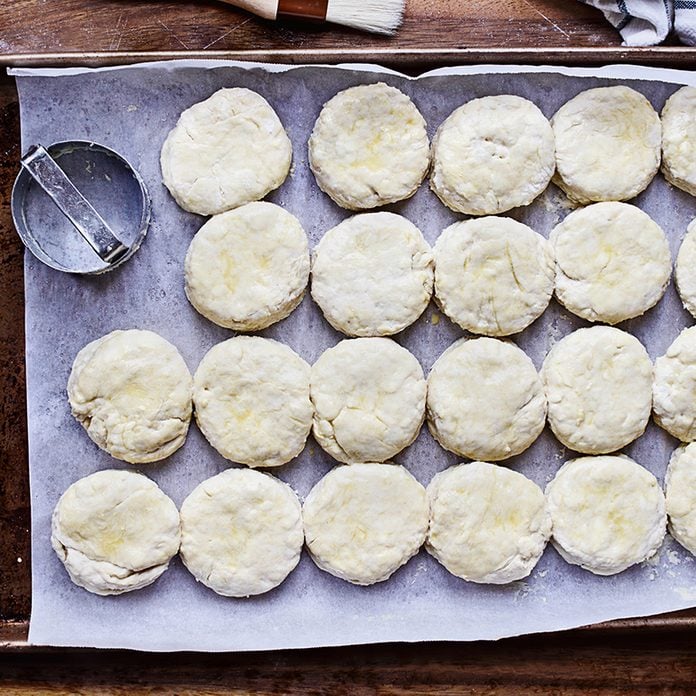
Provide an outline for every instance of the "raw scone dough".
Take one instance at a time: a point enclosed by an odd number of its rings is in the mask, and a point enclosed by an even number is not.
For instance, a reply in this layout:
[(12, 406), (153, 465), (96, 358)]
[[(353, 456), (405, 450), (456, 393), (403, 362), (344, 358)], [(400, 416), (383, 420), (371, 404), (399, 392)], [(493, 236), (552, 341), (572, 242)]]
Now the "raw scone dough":
[(618, 202), (602, 202), (571, 212), (552, 232), (549, 239), (554, 248), (556, 261), (556, 294), (558, 301), (575, 314), (590, 321), (598, 321), (615, 324), (640, 315), (656, 304), (665, 292), (671, 274), (671, 257), (668, 243), (662, 228), (636, 206)]
[(323, 353), (311, 369), (311, 399), (314, 405), (313, 434), (319, 445), (338, 461), (349, 463), (370, 461), (381, 462), (392, 457), (414, 441), (424, 420), (425, 412), (426, 384), (421, 366), (412, 354), (389, 338), (372, 337), (344, 340)]
[(425, 548), (453, 574), (466, 580), (479, 583), (505, 584), (527, 577), (540, 559), (551, 534), (551, 520), (543, 493), (539, 487), (520, 473), (490, 463), (475, 462), (451, 467), (437, 474), (427, 487), (430, 509), (430, 525)]
[(292, 158), (291, 143), (276, 113), (264, 98), (252, 91), (244, 88), (224, 88), (214, 93), (211, 97), (185, 110), (163, 144), (160, 161), (164, 184), (180, 206), (186, 210), (203, 215), (216, 214), (259, 199), (282, 184), (288, 175)]
[(675, 450), (670, 460), (665, 479), (666, 507), (669, 530), (672, 536), (683, 546), (693, 554), (696, 554), (696, 442), (688, 445), (682, 445)]
[(431, 250), (419, 229), (403, 216), (387, 212), (361, 214), (349, 218), (327, 232), (316, 247), (313, 256), (311, 293), (329, 323), (338, 330), (353, 336), (382, 336), (397, 333), (411, 324), (422, 314), (431, 297), (433, 281), (433, 259)]
[(428, 506), (425, 488), (405, 469), (394, 464), (358, 463), (349, 466), (336, 467), (317, 483), (306, 498), (303, 509), (304, 527), (307, 547), (313, 560), (320, 569), (357, 585), (368, 585), (385, 580), (417, 553), (424, 541), (428, 527)]
[(553, 180), (572, 200), (584, 204), (596, 201), (618, 201), (633, 198), (649, 185), (660, 165), (661, 127), (659, 118), (648, 100), (640, 93), (626, 86), (614, 86), (590, 89), (582, 92), (564, 104), (551, 119), (555, 139), (556, 151), (556, 173)]
[(76, 356), (67, 385), (68, 398), (73, 413), (95, 443), (114, 457), (132, 463), (146, 463), (161, 460), (173, 454), (185, 442), (192, 411), (191, 397), (192, 379), (185, 362), (175, 347), (154, 332), (134, 329), (112, 332), (86, 345)]
[(309, 163), (320, 188), (342, 207), (353, 210), (368, 209), (405, 199), (414, 194), (426, 174), (430, 160), (429, 146), (425, 121), (411, 100), (397, 89), (382, 83), (355, 86), (338, 93), (323, 106), (309, 140)]
[(255, 202), (216, 216), (203, 225), (191, 242), (185, 261), (185, 288), (188, 299), (200, 313), (218, 325), (240, 331), (250, 331), (264, 328), (288, 316), (301, 302), (308, 282), (310, 263), (307, 236), (297, 218), (277, 205), (265, 202)]
[(522, 331), (541, 315), (549, 303), (554, 287), (554, 264), (552, 248), (544, 238), (525, 225), (509, 218), (495, 217), (484, 217), (455, 223), (443, 231), (434, 246), (435, 266), (435, 292), (437, 303), (449, 318), (463, 328), (474, 333), (495, 336), (505, 336)]
[(540, 378), (530, 358), (514, 344), (490, 338), (463, 339), (453, 343), (435, 362), (428, 378), (427, 413), (430, 432), (444, 448), (467, 458), (497, 461), (519, 454), (534, 442), (543, 429), (546, 416), (546, 400)]
[(656, 359), (653, 389), (653, 406), (656, 423), (682, 442), (690, 442), (696, 440), (696, 327), (691, 327), (683, 330), (669, 347), (664, 355)]
[(304, 538), (300, 503), (295, 493), (288, 485), (268, 474), (245, 469), (230, 469), (201, 483), (186, 499), (181, 508), (181, 525), (182, 531), (180, 555), (185, 565), (197, 580), (221, 595), (232, 597), (243, 597), (264, 593), (281, 584), (298, 563)]
[(630, 443), (643, 433), (650, 415), (651, 403), (652, 363), (643, 345), (632, 335), (613, 327), (597, 326), (578, 330), (565, 337), (552, 348), (545, 360), (541, 373), (548, 400), (548, 420), (553, 432), (562, 444), (576, 451), (591, 454), (601, 454), (615, 451)]
[(549, 122), (533, 103), (518, 96), (500, 95), (474, 99), (455, 110), (440, 126), (433, 141), (433, 164), (430, 182), (431, 188), (445, 205), (455, 211), (473, 215), (495, 214), (529, 204), (544, 191), (551, 179), (555, 166), (553, 133)]
[(142, 588), (154, 582), (167, 569), (170, 559), (178, 552), (180, 539), (179, 514), (175, 505), (151, 480), (140, 474), (122, 470), (103, 470), (81, 479), (74, 483), (64, 492), (54, 510), (52, 520), (51, 543), (74, 583), (98, 595), (114, 595)]
[(696, 317), (696, 219), (691, 221), (687, 229), (687, 233), (682, 242), (677, 257), (675, 267), (675, 280), (676, 286), (684, 307), (692, 316)]
[(553, 526), (552, 544), (567, 562), (578, 565), (598, 575), (612, 575), (651, 557), (663, 542), (666, 526), (665, 500), (656, 478), (647, 470), (626, 456), (581, 457), (566, 462), (545, 489)]
[(666, 102), (661, 113), (662, 131), (662, 171), (665, 178), (668, 182), (692, 195), (696, 195), (696, 88), (685, 86), (674, 93)]
[(253, 467), (273, 467), (282, 465), (298, 455), (303, 449), (311, 427), (313, 411), (309, 396), (310, 366), (289, 347), (276, 341), (259, 337), (238, 336), (215, 345), (203, 358), (194, 376), (193, 396), (197, 424), (210, 443), (224, 458)]

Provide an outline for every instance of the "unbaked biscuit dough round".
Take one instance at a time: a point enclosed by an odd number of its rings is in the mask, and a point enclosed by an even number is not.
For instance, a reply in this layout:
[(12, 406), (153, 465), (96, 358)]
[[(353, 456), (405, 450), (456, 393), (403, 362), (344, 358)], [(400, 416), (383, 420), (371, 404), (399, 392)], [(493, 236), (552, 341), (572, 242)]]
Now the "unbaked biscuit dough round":
[(426, 384), (421, 366), (411, 353), (389, 338), (366, 338), (346, 339), (324, 352), (311, 368), (310, 394), (314, 407), (313, 434), (319, 445), (339, 462), (349, 463), (370, 461), (381, 462), (395, 455), (413, 442), (417, 436), (425, 416)]
[(140, 474), (122, 470), (103, 470), (81, 479), (74, 483), (64, 492), (54, 510), (52, 518), (51, 543), (74, 583), (98, 595), (114, 595), (142, 588), (154, 582), (167, 569), (170, 559), (178, 552), (180, 539), (179, 513), (174, 503), (148, 478)]
[(590, 89), (582, 92), (564, 104), (551, 119), (556, 144), (556, 173), (553, 180), (572, 200), (584, 204), (596, 201), (618, 201), (633, 198), (646, 188), (652, 180), (660, 165), (661, 127), (659, 118), (648, 100), (640, 93), (626, 86), (614, 86)]
[(192, 491), (181, 506), (181, 525), (182, 531), (180, 555), (184, 564), (197, 580), (221, 595), (232, 597), (243, 597), (265, 593), (282, 583), (299, 561), (304, 538), (300, 502), (291, 487), (268, 474), (245, 469), (230, 469), (203, 482)]
[(358, 463), (349, 466), (337, 466), (315, 485), (305, 500), (303, 514), (306, 541), (311, 557), (319, 568), (333, 575), (358, 585), (368, 585), (385, 580), (417, 553), (424, 541), (428, 527), (428, 506), (425, 488), (405, 469), (394, 464)]
[(356, 86), (339, 92), (323, 106), (309, 140), (309, 163), (319, 187), (339, 205), (350, 210), (364, 210), (409, 198), (419, 187), (427, 171), (430, 160), (429, 143), (424, 119), (411, 100), (399, 90), (383, 83)]
[(688, 225), (687, 232), (682, 242), (678, 252), (675, 267), (675, 281), (678, 292), (684, 306), (691, 315), (696, 317), (696, 218)]
[(548, 305), (554, 288), (554, 262), (552, 248), (544, 238), (525, 225), (509, 218), (491, 216), (455, 223), (443, 231), (434, 246), (435, 266), (435, 295), (437, 303), (449, 318), (463, 328), (474, 333), (495, 336), (504, 336), (520, 332), (540, 316)]
[(696, 195), (696, 88), (684, 86), (668, 98), (661, 113), (662, 133), (662, 171), (665, 178), (668, 182), (692, 195)]
[(696, 441), (696, 327), (691, 327), (683, 330), (669, 347), (664, 355), (656, 358), (653, 391), (653, 405), (655, 422), (676, 438), (684, 442)]
[(555, 166), (553, 133), (548, 120), (532, 102), (518, 96), (500, 95), (474, 99), (455, 110), (440, 126), (433, 141), (433, 164), (430, 182), (431, 188), (445, 205), (455, 211), (473, 215), (487, 215), (500, 213), (519, 206), (528, 205), (545, 190), (551, 179)]
[(214, 93), (211, 97), (185, 110), (163, 144), (160, 161), (164, 184), (180, 206), (186, 210), (203, 215), (216, 214), (262, 198), (283, 183), (289, 173), (292, 157), (292, 145), (275, 111), (261, 95), (244, 88), (224, 88)]
[(428, 378), (427, 410), (428, 424), (431, 433), (444, 448), (469, 458), (496, 461), (517, 455), (529, 447), (543, 430), (546, 416), (546, 400), (540, 378), (529, 357), (514, 344), (490, 338), (463, 339), (453, 343), (435, 362)]
[(548, 400), (548, 418), (551, 429), (562, 444), (576, 451), (591, 454), (601, 454), (616, 451), (639, 437), (644, 431), (650, 415), (651, 403), (652, 363), (643, 345), (632, 335), (613, 327), (597, 326), (578, 330), (566, 336), (552, 348), (545, 359), (541, 373)]
[(696, 442), (688, 445), (682, 445), (675, 450), (670, 460), (665, 479), (666, 507), (669, 531), (678, 542), (693, 554), (696, 554)]
[(479, 583), (505, 584), (527, 577), (540, 559), (551, 533), (551, 520), (543, 493), (539, 487), (520, 473), (490, 463), (472, 462), (451, 467), (437, 474), (427, 487), (430, 509), (430, 525), (425, 548), (453, 574), (466, 580)]
[(590, 321), (598, 321), (615, 324), (640, 315), (657, 303), (665, 292), (671, 273), (671, 257), (668, 243), (662, 228), (636, 206), (618, 202), (601, 202), (572, 212), (552, 231), (549, 239), (554, 248), (556, 261), (556, 298), (571, 312)]
[(192, 382), (190, 373), (182, 357), (174, 346), (154, 332), (133, 329), (114, 331), (86, 345), (76, 356), (67, 385), (68, 398), (73, 414), (86, 430), (89, 436), (99, 447), (118, 459), (139, 464), (161, 460), (173, 454), (185, 441), (192, 413), (191, 394)]
[(431, 250), (419, 229), (403, 216), (387, 212), (357, 214), (325, 233), (313, 253), (311, 293), (329, 323), (338, 330), (353, 336), (382, 336), (397, 333), (413, 323), (424, 311), (431, 297), (433, 281), (433, 259)]
[(666, 525), (665, 500), (656, 478), (647, 470), (626, 456), (581, 457), (566, 462), (545, 489), (553, 526), (552, 544), (567, 562), (578, 565), (598, 575), (613, 575), (649, 558), (655, 553), (663, 541)]
[(213, 217), (202, 226), (191, 242), (185, 260), (185, 291), (192, 305), (203, 315), (218, 325), (240, 331), (249, 331), (262, 329), (288, 316), (301, 302), (308, 282), (310, 263), (307, 236), (297, 218), (277, 205), (265, 202), (255, 202)]
[(194, 376), (193, 396), (197, 424), (210, 444), (226, 459), (253, 467), (276, 467), (288, 462), (302, 451), (311, 427), (313, 410), (309, 395), (310, 366), (289, 347), (276, 341), (259, 337), (238, 336), (215, 345), (203, 358)]

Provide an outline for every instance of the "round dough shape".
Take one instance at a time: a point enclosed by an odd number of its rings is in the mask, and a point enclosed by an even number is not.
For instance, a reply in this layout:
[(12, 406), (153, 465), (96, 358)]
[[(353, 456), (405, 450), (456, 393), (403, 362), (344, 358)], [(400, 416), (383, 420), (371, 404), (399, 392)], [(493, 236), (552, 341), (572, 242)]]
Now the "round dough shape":
[(495, 336), (504, 336), (520, 332), (541, 315), (548, 305), (554, 288), (554, 259), (551, 245), (541, 236), (525, 225), (509, 218), (495, 217), (484, 217), (455, 223), (443, 231), (434, 246), (435, 266), (435, 292), (437, 303), (449, 318), (463, 328), (474, 333)]
[(428, 378), (427, 415), (430, 432), (444, 448), (467, 458), (496, 461), (517, 455), (529, 447), (543, 430), (546, 416), (546, 399), (540, 378), (530, 358), (514, 344), (490, 338), (463, 339), (453, 343), (435, 362)]
[(696, 195), (696, 88), (685, 86), (674, 93), (666, 102), (661, 113), (662, 131), (662, 171), (665, 178), (668, 182), (692, 195)]
[(598, 201), (618, 201), (631, 199), (647, 188), (660, 166), (661, 126), (659, 118), (648, 100), (640, 93), (626, 86), (613, 86), (590, 89), (580, 93), (562, 106), (551, 119), (556, 145), (556, 173), (553, 180), (572, 200), (582, 204)]
[(670, 460), (665, 479), (666, 509), (668, 516), (668, 524), (671, 535), (683, 546), (692, 553), (696, 555), (696, 442), (688, 445), (682, 445), (675, 450)]
[(639, 437), (644, 431), (650, 416), (651, 404), (652, 363), (644, 347), (634, 336), (613, 327), (597, 326), (578, 330), (565, 337), (552, 348), (545, 360), (541, 373), (548, 400), (548, 418), (551, 429), (560, 442), (575, 451), (591, 454), (602, 454), (618, 450)]
[(696, 327), (691, 327), (683, 330), (669, 347), (664, 355), (656, 359), (653, 389), (653, 405), (655, 422), (676, 438), (684, 442), (696, 441)]
[(680, 246), (675, 265), (675, 280), (676, 286), (684, 307), (690, 314), (696, 318), (696, 219), (691, 221), (687, 229), (687, 232)]
[(323, 106), (309, 140), (309, 163), (319, 187), (339, 205), (350, 210), (364, 210), (409, 198), (419, 187), (429, 167), (430, 155), (425, 121), (411, 100), (399, 90), (383, 83), (377, 83), (349, 88), (338, 93)]
[(211, 97), (185, 110), (163, 144), (160, 160), (164, 184), (182, 209), (203, 215), (213, 215), (262, 198), (284, 182), (289, 172), (292, 158), (292, 145), (276, 113), (266, 100), (258, 94), (245, 88), (224, 88), (214, 93)]
[(253, 467), (276, 467), (288, 462), (302, 451), (311, 427), (313, 410), (309, 395), (310, 366), (289, 347), (274, 340), (257, 337), (238, 336), (215, 345), (203, 358), (194, 376), (193, 396), (197, 423), (207, 440), (226, 459)]
[(202, 226), (191, 242), (185, 260), (185, 288), (188, 299), (198, 312), (220, 326), (240, 331), (249, 331), (262, 329), (288, 316), (301, 302), (308, 282), (310, 263), (307, 237), (298, 219), (278, 206), (267, 202), (255, 202), (213, 217)]
[(316, 247), (313, 254), (311, 294), (329, 323), (338, 330), (352, 336), (382, 336), (397, 333), (413, 323), (423, 312), (430, 300), (433, 283), (433, 259), (431, 250), (418, 228), (405, 218), (389, 212), (378, 212), (354, 216), (328, 231)]
[(101, 448), (117, 459), (140, 464), (161, 460), (169, 456), (182, 446), (187, 435), (192, 410), (191, 397), (192, 379), (185, 362), (175, 347), (154, 332), (134, 329), (112, 332), (86, 345), (76, 356), (67, 385), (68, 398), (73, 414), (86, 430), (90, 438)]
[(550, 241), (554, 247), (556, 262), (556, 295), (559, 302), (576, 315), (593, 322), (598, 321), (615, 324), (640, 315), (657, 303), (665, 292), (671, 273), (671, 257), (668, 243), (662, 228), (636, 206), (618, 202), (602, 202), (572, 212), (551, 232)]
[(566, 462), (545, 489), (553, 526), (552, 543), (562, 557), (568, 562), (582, 567), (598, 575), (613, 575), (649, 558), (657, 551), (664, 538), (666, 526), (665, 500), (656, 478), (647, 470), (626, 456), (581, 457)]
[(148, 478), (140, 474), (122, 470), (103, 470), (81, 479), (74, 483), (64, 492), (54, 510), (52, 518), (51, 543), (74, 583), (97, 595), (114, 595), (140, 589), (154, 582), (168, 567), (169, 561), (179, 550), (180, 536), (179, 513), (174, 503)]
[(314, 405), (313, 434), (319, 445), (334, 458), (341, 462), (350, 463), (369, 461), (381, 462), (395, 455), (413, 442), (418, 434), (425, 415), (426, 384), (421, 366), (413, 355), (390, 339), (374, 337), (343, 340), (335, 346), (325, 351), (311, 368), (311, 399)]
[(185, 565), (197, 580), (221, 595), (232, 597), (245, 597), (264, 593), (281, 584), (298, 563), (304, 539), (300, 502), (291, 487), (268, 474), (245, 469), (230, 469), (203, 482), (192, 491), (181, 506), (181, 523), (182, 531), (180, 555)]
[(430, 525), (425, 548), (453, 574), (466, 580), (479, 583), (505, 584), (528, 576), (541, 557), (551, 534), (551, 520), (543, 493), (537, 485), (521, 474), (491, 463), (474, 462), (451, 467), (437, 474), (427, 487), (430, 509)]
[(368, 585), (385, 580), (417, 553), (424, 541), (428, 527), (428, 506), (425, 488), (405, 469), (394, 464), (356, 463), (349, 467), (343, 466), (336, 467), (317, 483), (306, 498), (303, 509), (304, 527), (307, 547), (312, 558), (319, 568), (335, 576), (359, 585)]
[(502, 95), (474, 99), (455, 110), (440, 126), (433, 141), (433, 164), (430, 182), (431, 188), (445, 205), (455, 211), (472, 215), (487, 215), (500, 213), (519, 206), (528, 205), (545, 190), (551, 179), (555, 166), (553, 133), (548, 120), (532, 102), (518, 96)]

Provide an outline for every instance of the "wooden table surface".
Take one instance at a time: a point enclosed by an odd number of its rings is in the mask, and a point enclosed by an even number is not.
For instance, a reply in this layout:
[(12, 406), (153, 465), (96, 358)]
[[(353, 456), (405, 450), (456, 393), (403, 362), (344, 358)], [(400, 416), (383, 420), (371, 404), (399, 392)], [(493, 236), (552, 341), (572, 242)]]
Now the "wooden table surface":
[[(9, 197), (19, 158), (18, 102), (12, 81), (0, 78), (0, 389), (2, 416), (0, 431), (0, 559), (0, 694), (149, 694), (153, 693), (240, 694), (362, 694), (683, 694), (696, 693), (696, 639), (692, 611), (657, 619), (622, 622), (611, 626), (501, 641), (497, 643), (394, 645), (233, 655), (153, 655), (114, 651), (79, 651), (27, 648), (25, 642), (30, 603), (29, 512), (25, 413), (22, 250), (11, 223)], [(620, 39), (599, 12), (570, 0), (407, 0), (404, 26), (393, 39), (328, 26), (277, 25), (215, 2), (194, 3), (141, 0), (0, 0), (0, 64), (98, 63), (132, 61), (194, 52), (206, 55), (296, 61), (372, 59), (415, 72), (431, 63), (497, 61), (598, 63), (617, 60), (692, 66), (696, 54), (673, 44), (664, 49), (621, 50)]]

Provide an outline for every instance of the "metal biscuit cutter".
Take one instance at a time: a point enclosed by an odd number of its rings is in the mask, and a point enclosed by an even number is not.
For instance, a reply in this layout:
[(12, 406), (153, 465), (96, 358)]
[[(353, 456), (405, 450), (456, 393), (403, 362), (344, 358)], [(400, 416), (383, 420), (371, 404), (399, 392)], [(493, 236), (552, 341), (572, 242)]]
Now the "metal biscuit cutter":
[(32, 146), (21, 160), (21, 168), (12, 190), (11, 207), (15, 228), (27, 249), (46, 265), (61, 271), (80, 274), (99, 274), (113, 269), (125, 262), (137, 251), (147, 232), (151, 211), (151, 201), (142, 178), (126, 159), (107, 147), (88, 141), (69, 141), (52, 144), (46, 149), (41, 144)]

